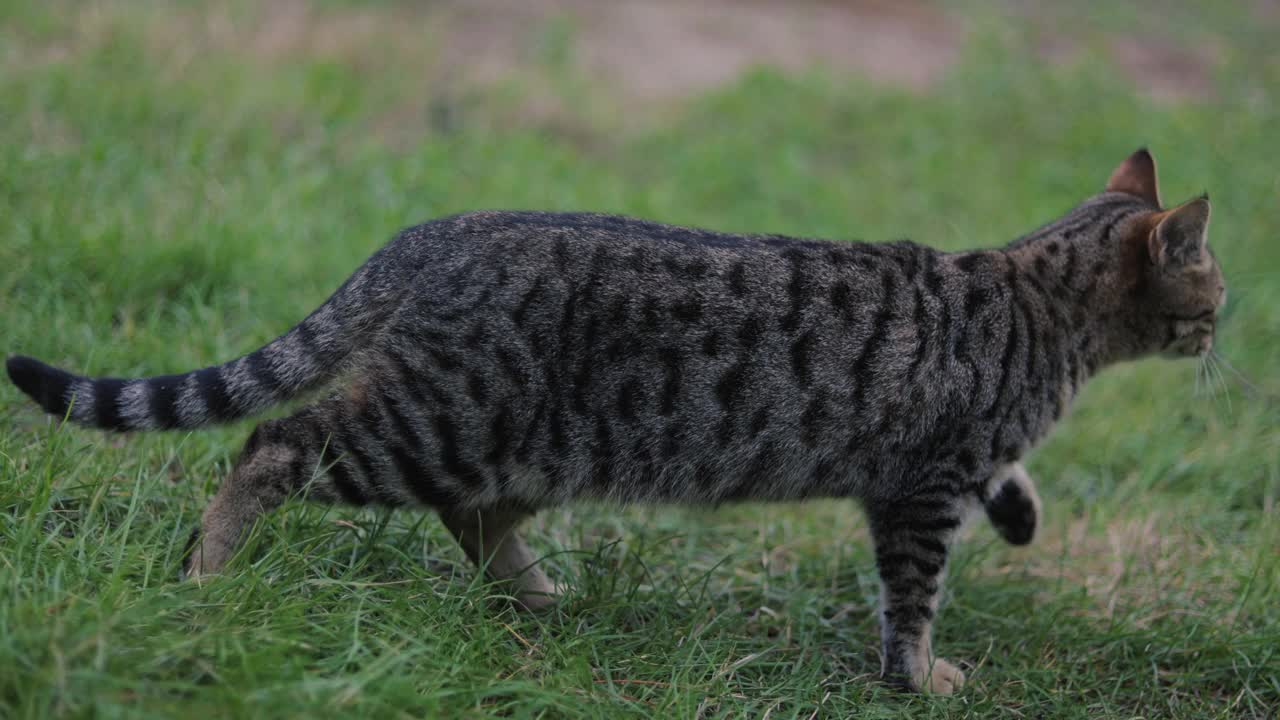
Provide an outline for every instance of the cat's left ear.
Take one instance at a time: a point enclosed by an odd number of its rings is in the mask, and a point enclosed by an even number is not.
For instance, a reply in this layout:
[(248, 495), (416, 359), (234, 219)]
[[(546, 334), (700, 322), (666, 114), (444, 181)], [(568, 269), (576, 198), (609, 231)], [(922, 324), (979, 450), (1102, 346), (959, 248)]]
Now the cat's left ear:
[(1158, 265), (1181, 265), (1194, 264), (1202, 258), (1207, 242), (1207, 233), (1211, 209), (1208, 197), (1204, 196), (1186, 203), (1163, 214), (1156, 227), (1152, 229), (1148, 238), (1148, 249), (1151, 260)]
[(1139, 197), (1157, 207), (1161, 206), (1159, 196), (1155, 159), (1146, 148), (1141, 148), (1133, 153), (1114, 170), (1109, 179), (1105, 189), (1112, 192), (1122, 192)]

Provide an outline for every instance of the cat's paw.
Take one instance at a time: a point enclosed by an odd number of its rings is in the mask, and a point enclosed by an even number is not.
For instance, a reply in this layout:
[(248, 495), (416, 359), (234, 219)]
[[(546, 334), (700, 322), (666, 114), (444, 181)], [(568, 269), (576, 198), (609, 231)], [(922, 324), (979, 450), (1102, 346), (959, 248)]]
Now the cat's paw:
[(566, 593), (568, 588), (560, 583), (555, 583), (552, 588), (536, 590), (522, 589), (516, 594), (517, 607), (524, 611), (532, 613), (540, 613), (555, 607)]
[(187, 539), (184, 549), (179, 570), (178, 581), (183, 582), (192, 580), (199, 581), (202, 575), (201, 568), (201, 556), (200, 527), (195, 527)]
[(1001, 536), (1010, 543), (1016, 545), (1026, 545), (1032, 541), (1040, 521), (1041, 503), (1033, 482), (1020, 463), (1014, 463), (997, 469), (988, 486), (984, 506), (987, 516)]
[(965, 681), (965, 675), (961, 670), (951, 663), (938, 657), (927, 667), (921, 673), (917, 673), (912, 679), (913, 689), (923, 692), (941, 695), (951, 695), (962, 687)]
[(552, 581), (540, 566), (532, 566), (516, 579), (515, 598), (517, 607), (522, 610), (533, 613), (540, 613), (555, 607), (559, 602), (569, 591), (569, 586), (560, 582)]

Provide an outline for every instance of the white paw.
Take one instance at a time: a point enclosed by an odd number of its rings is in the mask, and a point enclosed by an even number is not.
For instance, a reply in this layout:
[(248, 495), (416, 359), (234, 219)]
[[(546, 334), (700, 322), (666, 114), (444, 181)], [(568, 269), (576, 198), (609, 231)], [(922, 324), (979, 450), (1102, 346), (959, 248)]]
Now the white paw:
[(521, 609), (534, 613), (543, 612), (557, 605), (560, 599), (567, 592), (568, 587), (560, 583), (553, 583), (548, 582), (544, 585), (539, 583), (536, 587), (523, 586), (517, 591), (516, 599)]
[(937, 658), (927, 667), (913, 679), (916, 689), (925, 692), (942, 695), (949, 695), (960, 689), (965, 681), (965, 676), (962, 671), (944, 659)]

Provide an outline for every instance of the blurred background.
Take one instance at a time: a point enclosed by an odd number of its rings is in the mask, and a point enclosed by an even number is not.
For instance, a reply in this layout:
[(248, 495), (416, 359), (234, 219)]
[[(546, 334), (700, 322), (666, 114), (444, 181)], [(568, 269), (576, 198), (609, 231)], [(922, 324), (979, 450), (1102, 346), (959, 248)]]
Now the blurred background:
[[(905, 237), (948, 249), (1000, 245), (1045, 222), (1101, 188), (1113, 167), (1137, 146), (1149, 146), (1159, 163), (1162, 195), (1171, 204), (1209, 190), (1214, 201), (1212, 243), (1226, 270), (1232, 303), (1218, 343), (1225, 356), (1263, 387), (1276, 376), (1278, 188), (1276, 128), (1280, 127), (1280, 2), (991, 2), (902, 0), (737, 0), (344, 2), (340, 0), (220, 1), (194, 3), (50, 1), (0, 4), (0, 219), (0, 302), (22, 319), (0, 328), (3, 346), (97, 373), (183, 370), (254, 347), (308, 312), (400, 227), (471, 208), (523, 208), (618, 212), (718, 229), (881, 241)], [(1180, 418), (1198, 377), (1191, 365), (1152, 362), (1118, 368), (1101, 379), (1135, 419)], [(1143, 454), (1131, 435), (1107, 433), (1108, 424), (1077, 423), (1064, 435), (1127, 468)], [(1205, 403), (1230, 402), (1218, 382)], [(1085, 397), (1086, 418), (1098, 402), (1096, 392)], [(1204, 442), (1189, 425), (1187, 442)]]
[[(475, 207), (608, 211), (723, 230), (885, 241), (904, 237), (946, 249), (1003, 245), (1101, 189), (1114, 166), (1140, 145), (1155, 153), (1166, 204), (1211, 192), (1211, 239), (1231, 292), (1217, 347), (1233, 365), (1207, 376), (1189, 362), (1144, 361), (1104, 372), (1030, 465), (1047, 503), (1047, 529), (1031, 550), (1008, 550), (981, 524), (958, 557), (938, 641), (984, 685), (971, 699), (1046, 717), (1233, 715), (1270, 718), (1280, 701), (1279, 608), (1280, 386), (1280, 1), (1260, 1), (650, 0), (306, 1), (0, 0), (0, 347), (93, 374), (159, 374), (203, 366), (258, 347), (310, 311), (400, 227)], [(540, 549), (596, 552), (591, 563), (560, 556), (556, 573), (576, 579), (584, 596), (558, 636), (532, 621), (507, 617), (493, 636), (457, 551), (432, 521), (354, 511), (284, 513), (266, 532), (249, 586), (175, 597), (170, 579), (183, 539), (249, 430), (245, 425), (197, 435), (110, 436), (54, 427), (7, 383), (0, 395), (0, 663), (0, 709), (74, 712), (182, 697), (244, 710), (236, 686), (285, 711), (364, 707), (368, 713), (513, 707), (565, 716), (717, 715), (852, 713), (875, 695), (874, 571), (860, 516), (842, 504), (726, 508), (721, 511), (570, 509), (538, 519), (533, 538)], [(68, 534), (48, 535), (54, 494), (99, 500)], [(412, 602), (380, 580), (400, 573), (428, 590)], [(322, 629), (366, 621), (372, 640)]]

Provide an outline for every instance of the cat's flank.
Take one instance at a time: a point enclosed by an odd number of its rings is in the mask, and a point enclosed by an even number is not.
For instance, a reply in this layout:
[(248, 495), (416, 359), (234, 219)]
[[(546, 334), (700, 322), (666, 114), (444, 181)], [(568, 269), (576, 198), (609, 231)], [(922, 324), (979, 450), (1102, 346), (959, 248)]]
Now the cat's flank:
[(930, 639), (950, 543), (966, 515), (980, 505), (1009, 542), (1030, 542), (1040, 509), (1035, 489), (1019, 461), (1061, 417), (1086, 380), (1109, 364), (1155, 354), (1191, 356), (1208, 352), (1225, 292), (1220, 271), (1205, 243), (1210, 203), (1204, 197), (1167, 210), (1160, 208), (1153, 159), (1142, 149), (1119, 165), (1102, 192), (1004, 248), (948, 253), (907, 242), (871, 244), (723, 234), (604, 215), (482, 211), (434, 221), (404, 231), (371, 258), (320, 308), (277, 340), (237, 360), (189, 373), (143, 379), (88, 379), (18, 356), (7, 360), (9, 378), (49, 412), (85, 425), (121, 431), (195, 428), (247, 417), (314, 389), (326, 394), (287, 418), (262, 422), (250, 435), (232, 473), (206, 509), (187, 564), (190, 577), (220, 572), (255, 519), (295, 494), (317, 501), (433, 508), (475, 561), (496, 578), (512, 581), (523, 604), (536, 608), (553, 601), (555, 589), (518, 533), (520, 521), (543, 508), (583, 498), (625, 502), (723, 503), (727, 501), (856, 498), (868, 513), (882, 585), (883, 673), (892, 683), (949, 694), (965, 680), (959, 668), (933, 655)]

